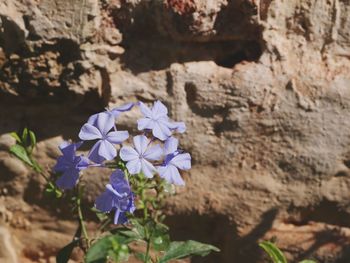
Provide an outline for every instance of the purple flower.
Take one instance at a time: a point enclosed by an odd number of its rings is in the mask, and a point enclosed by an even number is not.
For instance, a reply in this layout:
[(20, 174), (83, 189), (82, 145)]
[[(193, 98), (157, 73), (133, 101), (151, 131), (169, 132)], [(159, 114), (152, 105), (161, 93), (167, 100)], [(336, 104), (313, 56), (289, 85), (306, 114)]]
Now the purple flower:
[(121, 159), (127, 162), (126, 166), (130, 174), (137, 174), (142, 171), (145, 176), (149, 178), (153, 178), (153, 175), (156, 171), (155, 167), (148, 161), (152, 161), (159, 160), (162, 156), (163, 151), (159, 144), (153, 146), (149, 146), (150, 140), (146, 136), (142, 135), (138, 135), (133, 138), (134, 148), (127, 146), (122, 147), (120, 151), (120, 155)]
[(186, 130), (186, 126), (184, 122), (175, 122), (173, 123), (172, 124), (172, 130), (174, 130), (179, 133), (184, 133)]
[(86, 124), (84, 124), (79, 133), (79, 138), (83, 140), (98, 140), (95, 144), (90, 151), (88, 156), (90, 160), (96, 163), (101, 163), (105, 160), (113, 160), (117, 155), (116, 147), (112, 144), (120, 144), (129, 137), (128, 131), (110, 131), (114, 126), (115, 121), (113, 115), (103, 112), (98, 114), (95, 118), (90, 118)]
[[(106, 111), (104, 113), (108, 114), (116, 118), (123, 112), (130, 111), (133, 107), (136, 104), (134, 103), (128, 103), (118, 107), (114, 108), (111, 110), (106, 109)], [(88, 122), (89, 123), (93, 123), (95, 122), (98, 115), (99, 114), (95, 114), (91, 116), (90, 115)]]
[(59, 147), (63, 155), (59, 156), (56, 164), (53, 169), (56, 173), (57, 172), (63, 173), (61, 174), (63, 175), (56, 180), (56, 184), (59, 188), (64, 190), (67, 189), (72, 189), (76, 184), (78, 180), (80, 171), (88, 167), (89, 163), (88, 159), (83, 156), (76, 156), (76, 150), (81, 146), (82, 142), (77, 143), (73, 144), (69, 144), (68, 142), (63, 142)]
[(164, 104), (163, 105), (160, 101), (156, 101), (150, 110), (146, 105), (139, 101), (140, 110), (144, 116), (144, 118), (138, 120), (138, 130), (152, 130), (153, 136), (163, 141), (172, 135), (172, 129), (182, 133), (186, 130), (185, 124), (182, 122), (171, 122), (168, 116), (168, 111)]
[(185, 170), (189, 170), (191, 167), (191, 158), (190, 154), (186, 153), (180, 153), (178, 149), (178, 141), (175, 137), (171, 137), (166, 140), (164, 147), (164, 151), (165, 157), (164, 161), (162, 165), (157, 167), (158, 172), (160, 176), (170, 183), (177, 185), (186, 185), (182, 178), (180, 174), (178, 169)]
[(136, 104), (132, 103), (128, 103), (126, 104), (125, 104), (119, 107), (117, 107), (109, 111), (107, 112), (109, 112), (116, 118), (123, 112), (130, 111), (133, 107)]
[(97, 198), (95, 203), (95, 207), (102, 212), (107, 213), (115, 209), (114, 224), (123, 224), (127, 222), (126, 212), (133, 213), (135, 209), (134, 201), (134, 197), (129, 184), (125, 178), (125, 174), (119, 169), (118, 169), (110, 175), (110, 183), (106, 185), (106, 190)]

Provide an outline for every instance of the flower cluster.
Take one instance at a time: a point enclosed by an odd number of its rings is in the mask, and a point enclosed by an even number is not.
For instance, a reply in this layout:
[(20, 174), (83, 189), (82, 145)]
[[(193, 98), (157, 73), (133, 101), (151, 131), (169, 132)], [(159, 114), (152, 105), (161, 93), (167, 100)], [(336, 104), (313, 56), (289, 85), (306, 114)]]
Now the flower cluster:
[[(98, 210), (107, 213), (115, 211), (114, 224), (127, 222), (126, 213), (131, 213), (135, 210), (134, 197), (127, 177), (142, 173), (147, 178), (152, 178), (157, 174), (170, 184), (181, 185), (185, 184), (178, 170), (189, 170), (191, 166), (191, 155), (180, 150), (178, 139), (172, 136), (174, 132), (183, 133), (186, 129), (185, 123), (172, 121), (168, 116), (168, 110), (160, 101), (156, 101), (151, 109), (142, 102), (130, 103), (114, 109), (92, 115), (82, 127), (79, 133), (79, 137), (82, 141), (75, 143), (64, 142), (60, 147), (62, 154), (58, 159), (54, 171), (62, 174), (56, 182), (57, 186), (64, 190), (74, 188), (78, 182), (81, 171), (91, 166), (104, 167), (118, 157), (117, 145), (120, 149), (118, 158), (124, 162), (127, 169), (125, 172), (118, 168), (110, 175), (110, 181), (106, 186), (106, 190), (96, 200), (95, 205)], [(120, 114), (130, 110), (137, 106), (142, 113), (143, 117), (137, 121), (137, 128), (141, 132), (132, 138), (132, 144), (123, 145), (129, 139), (129, 132), (117, 130), (116, 122)], [(93, 141), (94, 143), (87, 156), (77, 155), (76, 151), (84, 141)]]

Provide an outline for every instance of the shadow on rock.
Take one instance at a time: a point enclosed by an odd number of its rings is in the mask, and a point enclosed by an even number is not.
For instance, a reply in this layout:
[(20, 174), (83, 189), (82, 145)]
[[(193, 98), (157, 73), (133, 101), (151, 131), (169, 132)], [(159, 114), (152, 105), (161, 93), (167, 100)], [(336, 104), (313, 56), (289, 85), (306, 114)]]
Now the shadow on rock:
[(262, 251), (258, 246), (258, 242), (272, 226), (272, 224), (277, 214), (277, 209), (271, 209), (262, 215), (261, 222), (247, 235), (243, 237), (239, 237), (237, 231), (237, 226), (229, 220), (227, 216), (215, 213), (204, 215), (200, 215), (197, 213), (179, 214), (167, 217), (166, 223), (171, 229), (171, 236), (172, 240), (186, 240), (190, 239), (206, 243), (209, 243), (218, 247), (222, 251), (219, 253), (212, 253), (205, 258), (197, 257), (192, 258), (191, 262), (198, 263), (214, 262), (223, 263), (235, 263), (258, 262), (262, 255)]

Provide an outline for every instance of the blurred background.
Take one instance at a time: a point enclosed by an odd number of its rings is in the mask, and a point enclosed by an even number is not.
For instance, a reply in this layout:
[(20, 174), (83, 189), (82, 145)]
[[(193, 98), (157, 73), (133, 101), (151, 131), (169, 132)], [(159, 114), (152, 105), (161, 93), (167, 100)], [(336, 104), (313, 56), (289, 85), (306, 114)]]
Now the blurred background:
[[(266, 262), (256, 242), (273, 239), (292, 262), (311, 257), (321, 262), (350, 262), (350, 2), (346, 0), (42, 0), (0, 0), (0, 262), (53, 262), (57, 251), (71, 240), (76, 224), (64, 200), (53, 200), (43, 195), (45, 181), (8, 153), (9, 147), (15, 143), (8, 133), (27, 127), (36, 132), (39, 142), (35, 155), (43, 166), (51, 167), (59, 153), (57, 147), (63, 140), (76, 140), (80, 128), (91, 114), (132, 101), (152, 102), (159, 99), (169, 107), (171, 119), (186, 122), (188, 129), (181, 139), (181, 146), (193, 155), (193, 169), (184, 175), (187, 187), (178, 189), (178, 194), (167, 203), (165, 210), (168, 215), (167, 224), (171, 226), (173, 240), (193, 239), (214, 244), (223, 251), (204, 259), (193, 258), (191, 262), (245, 263)], [(86, 201), (91, 204), (104, 185), (106, 176), (92, 171), (85, 178), (88, 186)], [(135, 113), (131, 112), (121, 118), (119, 127), (135, 130)], [(78, 252), (71, 262), (80, 262)], [(91, 215), (91, 229), (97, 219)]]

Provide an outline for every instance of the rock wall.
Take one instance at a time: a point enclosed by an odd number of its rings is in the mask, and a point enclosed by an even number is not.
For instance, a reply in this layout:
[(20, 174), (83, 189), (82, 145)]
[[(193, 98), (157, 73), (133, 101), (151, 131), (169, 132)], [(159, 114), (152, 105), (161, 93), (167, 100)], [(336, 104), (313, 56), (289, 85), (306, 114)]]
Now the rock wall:
[[(274, 237), (292, 262), (305, 257), (313, 257), (321, 262), (348, 262), (350, 258), (349, 234), (350, 218), (349, 194), (350, 182), (350, 79), (350, 1), (343, 0), (136, 0), (0, 0), (0, 206), (4, 237), (0, 236), (0, 247), (12, 246), (21, 262), (46, 262), (70, 237), (74, 230), (74, 222), (64, 212), (64, 203), (45, 199), (40, 193), (44, 182), (6, 152), (13, 142), (7, 133), (27, 126), (36, 131), (40, 140), (38, 157), (43, 165), (51, 165), (58, 154), (56, 147), (62, 139), (77, 139), (78, 130), (90, 114), (129, 101), (141, 100), (147, 102), (160, 99), (169, 106), (172, 118), (186, 122), (189, 131), (182, 137), (183, 146), (193, 155), (193, 170), (184, 176), (188, 186), (167, 204), (168, 223), (173, 226), (173, 238), (195, 238), (221, 246), (222, 254), (196, 262), (260, 262), (261, 258), (256, 241)], [(88, 200), (92, 201), (101, 186), (101, 180), (92, 175), (86, 177), (90, 184)], [(135, 129), (131, 122), (136, 116), (132, 113), (120, 121), (123, 127)], [(11, 249), (3, 257), (15, 257)], [(13, 234), (14, 240), (7, 239), (9, 230)]]

